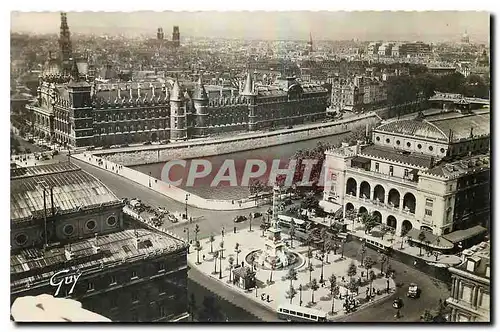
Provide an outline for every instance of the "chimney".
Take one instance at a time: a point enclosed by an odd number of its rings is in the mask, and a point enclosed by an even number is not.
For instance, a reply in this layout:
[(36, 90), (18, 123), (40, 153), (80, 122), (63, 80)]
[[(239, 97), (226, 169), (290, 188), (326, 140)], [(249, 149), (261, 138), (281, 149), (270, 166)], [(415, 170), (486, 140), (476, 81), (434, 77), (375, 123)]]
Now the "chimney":
[(70, 243), (66, 248), (65, 246), (65, 256), (67, 260), (71, 260), (74, 259), (74, 255), (75, 256), (72, 250), (71, 245)]
[(92, 247), (94, 254), (100, 253), (101, 249), (98, 245), (98, 236), (96, 232), (95, 237), (95, 239), (93, 244)]
[(136, 249), (138, 250), (139, 249), (140, 241), (141, 243), (138, 233), (136, 229), (134, 233), (135, 235), (134, 244)]

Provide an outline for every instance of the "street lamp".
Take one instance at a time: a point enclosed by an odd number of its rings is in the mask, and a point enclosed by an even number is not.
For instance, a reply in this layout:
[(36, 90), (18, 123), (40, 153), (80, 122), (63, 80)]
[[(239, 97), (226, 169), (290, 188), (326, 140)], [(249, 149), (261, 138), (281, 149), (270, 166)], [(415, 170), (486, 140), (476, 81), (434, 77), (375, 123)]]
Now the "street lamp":
[(149, 187), (151, 187), (151, 172), (149, 172), (149, 176), (148, 180), (149, 184)]
[(185, 199), (185, 217), (187, 221), (188, 219), (188, 199), (190, 195), (191, 194), (187, 193)]

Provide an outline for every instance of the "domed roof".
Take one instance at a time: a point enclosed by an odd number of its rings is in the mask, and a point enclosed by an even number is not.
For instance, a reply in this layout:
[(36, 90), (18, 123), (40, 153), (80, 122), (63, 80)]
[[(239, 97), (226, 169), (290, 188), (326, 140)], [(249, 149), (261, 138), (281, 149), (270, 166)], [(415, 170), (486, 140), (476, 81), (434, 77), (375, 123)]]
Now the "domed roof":
[(42, 77), (43, 76), (54, 76), (61, 75), (62, 73), (62, 68), (58, 60), (53, 58), (47, 59), (43, 67)]
[(433, 124), (427, 121), (423, 120), (422, 121), (416, 120), (400, 120), (384, 124), (376, 128), (375, 130), (410, 136), (412, 136), (447, 142), (448, 138), (446, 134)]

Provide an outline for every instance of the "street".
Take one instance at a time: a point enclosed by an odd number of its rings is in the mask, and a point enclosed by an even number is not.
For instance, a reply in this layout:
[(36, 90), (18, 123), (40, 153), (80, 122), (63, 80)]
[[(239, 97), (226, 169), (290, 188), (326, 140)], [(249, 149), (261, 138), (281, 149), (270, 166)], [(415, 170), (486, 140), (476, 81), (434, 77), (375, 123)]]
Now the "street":
[[(437, 307), (439, 299), (445, 300), (449, 295), (449, 291), (446, 284), (431, 277), (398, 261), (390, 259), (389, 263), (395, 271), (395, 278), (396, 284), (400, 284), (395, 293), (391, 296), (374, 305), (360, 311), (355, 312), (339, 320), (339, 322), (416, 322), (420, 321), (420, 317), (426, 309), (432, 309)], [(353, 258), (357, 255), (360, 245), (358, 241), (352, 241), (345, 244), (345, 256)], [(420, 297), (416, 299), (407, 298), (406, 294), (409, 284), (413, 282), (417, 284), (422, 290)], [(399, 297), (403, 300), (403, 307), (401, 310), (401, 318), (398, 319), (394, 318), (396, 311), (392, 306), (392, 302)], [(367, 251), (365, 257), (370, 256), (374, 258), (378, 258), (378, 252), (366, 247)]]
[[(447, 298), (449, 294), (446, 284), (436, 280), (400, 262), (390, 260), (390, 264), (396, 272), (395, 275), (396, 283), (401, 285), (392, 296), (372, 306), (338, 320), (342, 322), (392, 322), (397, 321), (394, 317), (395, 311), (392, 306), (393, 300), (398, 297), (402, 297), (404, 305), (401, 311), (402, 317), (397, 320), (403, 322), (416, 322), (426, 309), (435, 308), (438, 304), (438, 300)], [(98, 178), (121, 198), (128, 198), (137, 197), (147, 204), (157, 207), (162, 206), (171, 211), (184, 211), (185, 205), (170, 199), (122, 177), (86, 164), (82, 162), (72, 161), (86, 171)], [(200, 228), (199, 238), (204, 238), (212, 234), (219, 234), (224, 225), (226, 232), (233, 232), (233, 220), (235, 216), (244, 212), (224, 211), (211, 211), (188, 207), (188, 215), (195, 217), (204, 216), (197, 223)], [(273, 314), (266, 315), (267, 310), (249, 301), (214, 281), (208, 279), (193, 269), (190, 273), (190, 278), (205, 287), (247, 310), (268, 321)], [(406, 291), (410, 282), (417, 283), (422, 290), (420, 298), (410, 299), (406, 297)], [(354, 241), (345, 244), (345, 256), (355, 258), (361, 243)], [(184, 231), (186, 224), (166, 224), (168, 230), (187, 239), (187, 235)], [(378, 253), (368, 247), (366, 255), (377, 258)], [(255, 211), (265, 211), (266, 207), (244, 210), (245, 215)], [(248, 228), (248, 220), (235, 225), (240, 228)], [(193, 231), (195, 222), (189, 225), (191, 239), (195, 237)], [(256, 220), (252, 226), (259, 229), (260, 220)]]

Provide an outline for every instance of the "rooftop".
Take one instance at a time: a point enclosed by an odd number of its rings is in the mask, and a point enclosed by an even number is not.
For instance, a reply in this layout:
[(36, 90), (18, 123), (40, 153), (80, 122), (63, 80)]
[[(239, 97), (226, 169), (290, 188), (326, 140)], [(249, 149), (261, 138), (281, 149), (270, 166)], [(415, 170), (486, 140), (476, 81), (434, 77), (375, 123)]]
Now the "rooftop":
[(443, 131), (433, 124), (429, 122), (424, 120), (411, 119), (409, 120), (404, 120), (394, 121), (381, 125), (374, 130), (381, 131), (404, 135), (417, 137), (441, 141), (445, 142), (449, 141), (447, 135)]
[[(96, 267), (108, 267), (115, 265), (127, 264), (132, 260), (144, 259), (145, 257), (162, 256), (185, 248), (186, 244), (181, 240), (169, 235), (144, 229), (128, 229), (94, 238), (89, 238), (71, 243), (70, 247), (66, 245), (46, 250), (34, 248), (24, 249), (17, 254), (11, 255), (10, 261), (11, 287), (24, 286), (28, 280), (32, 284), (48, 278), (57, 270), (69, 265), (76, 270), (84, 271)], [(66, 255), (66, 250), (71, 250), (73, 257), (70, 262)], [(97, 245), (100, 249), (97, 254), (93, 246)]]
[(427, 155), (414, 153), (409, 153), (394, 149), (394, 148), (385, 147), (374, 145), (368, 145), (362, 149), (360, 155), (368, 157), (372, 157), (390, 160), (402, 163), (419, 167), (427, 168), (431, 167), (433, 158)]
[[(76, 210), (92, 206), (96, 206), (104, 204), (117, 204), (121, 202), (105, 185), (96, 178), (85, 172), (75, 165), (67, 163), (60, 163), (29, 167), (11, 169), (10, 216), (11, 222), (17, 223), (25, 221), (26, 219), (37, 218), (44, 208), (44, 187), (49, 188), (53, 188), (54, 205), (58, 213), (70, 212)], [(46, 191), (46, 203), (50, 202), (50, 192)], [(51, 204), (47, 204), (48, 209)]]
[(468, 172), (470, 173), (472, 172), (481, 171), (485, 169), (490, 169), (490, 154), (486, 154), (461, 159), (453, 162), (448, 162), (440, 164), (425, 172), (436, 175), (447, 177), (453, 177), (460, 176)]
[(490, 134), (490, 114), (489, 110), (482, 110), (469, 114), (460, 114), (455, 117), (441, 120), (439, 119), (433, 121), (429, 119), (432, 123), (434, 125), (442, 131), (446, 133), (452, 132), (452, 139), (455, 140), (470, 138), (472, 133), (473, 136), (481, 136)]
[[(463, 251), (467, 258), (463, 263), (453, 268), (463, 271), (467, 273), (471, 273), (479, 277), (490, 279), (490, 277), (487, 273), (487, 268), (490, 267), (490, 255), (491, 251), (490, 246), (490, 241), (485, 241), (469, 249)], [(473, 271), (468, 270), (469, 259), (475, 262), (474, 266)]]

